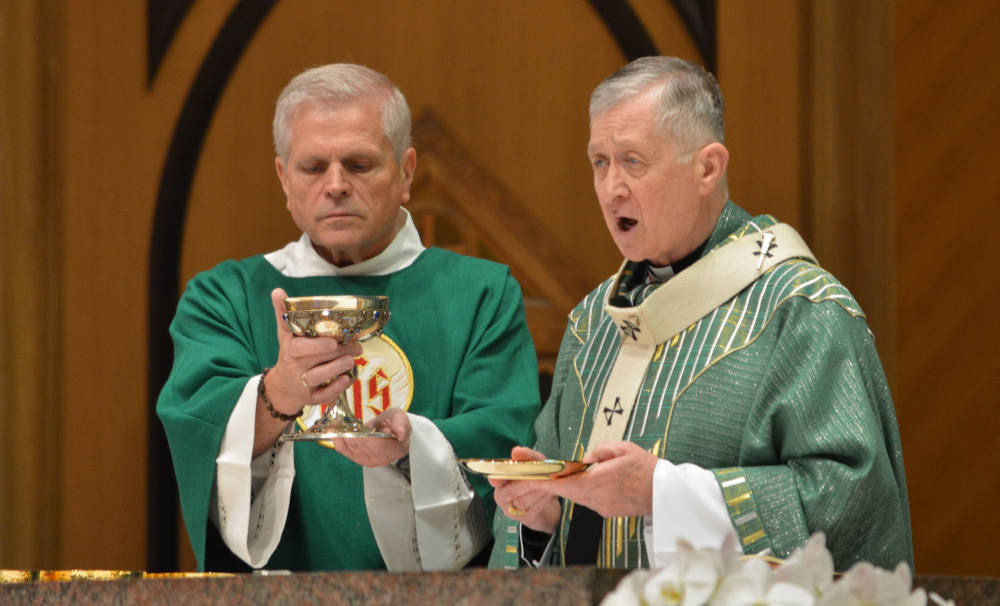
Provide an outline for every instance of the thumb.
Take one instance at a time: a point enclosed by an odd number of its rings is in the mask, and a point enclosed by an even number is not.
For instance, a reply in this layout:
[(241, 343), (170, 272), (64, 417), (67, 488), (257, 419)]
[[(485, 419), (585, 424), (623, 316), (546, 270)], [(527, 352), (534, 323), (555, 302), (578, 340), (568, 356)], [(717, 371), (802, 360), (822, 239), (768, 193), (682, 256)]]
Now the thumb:
[(545, 459), (545, 455), (527, 447), (521, 446), (516, 446), (512, 448), (511, 457), (514, 460), (520, 461), (535, 460), (541, 460)]
[(597, 445), (589, 455), (583, 458), (583, 462), (588, 463), (595, 463), (611, 459), (616, 458), (626, 453), (627, 448), (626, 443), (620, 442), (604, 442)]
[(285, 312), (285, 308), (284, 303), (287, 296), (286, 292), (280, 288), (276, 288), (272, 290), (270, 295), (275, 315), (279, 340), (283, 336), (290, 336), (291, 333), (286, 324), (283, 317)]

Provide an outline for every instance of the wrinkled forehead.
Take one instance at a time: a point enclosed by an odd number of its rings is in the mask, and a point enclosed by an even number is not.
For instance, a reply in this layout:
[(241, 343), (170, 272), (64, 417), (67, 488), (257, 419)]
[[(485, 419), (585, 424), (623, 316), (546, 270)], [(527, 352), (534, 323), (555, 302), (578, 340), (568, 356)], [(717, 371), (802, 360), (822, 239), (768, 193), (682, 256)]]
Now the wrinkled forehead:
[(624, 102), (614, 106), (607, 111), (592, 117), (590, 125), (590, 137), (587, 148), (589, 154), (597, 153), (603, 150), (641, 146), (658, 145), (669, 142), (660, 131), (656, 114), (652, 107), (641, 99), (636, 102)]

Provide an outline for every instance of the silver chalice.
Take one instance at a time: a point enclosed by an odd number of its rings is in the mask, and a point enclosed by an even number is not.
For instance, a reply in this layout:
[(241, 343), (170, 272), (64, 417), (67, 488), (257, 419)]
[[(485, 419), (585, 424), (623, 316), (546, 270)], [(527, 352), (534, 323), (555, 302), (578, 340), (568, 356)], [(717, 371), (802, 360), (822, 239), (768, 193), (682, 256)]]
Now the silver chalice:
[[(315, 296), (286, 298), (283, 318), (291, 332), (296, 336), (315, 337), (331, 337), (342, 343), (360, 342), (380, 335), (390, 316), (388, 296), (366, 296), (338, 295), (334, 296)], [(326, 411), (316, 423), (306, 430), (282, 435), (278, 441), (324, 441), (336, 438), (371, 437), (395, 437), (391, 433), (374, 430), (355, 417), (345, 392), (340, 394), (336, 402), (325, 404)], [(356, 380), (356, 368), (352, 368), (350, 374)]]

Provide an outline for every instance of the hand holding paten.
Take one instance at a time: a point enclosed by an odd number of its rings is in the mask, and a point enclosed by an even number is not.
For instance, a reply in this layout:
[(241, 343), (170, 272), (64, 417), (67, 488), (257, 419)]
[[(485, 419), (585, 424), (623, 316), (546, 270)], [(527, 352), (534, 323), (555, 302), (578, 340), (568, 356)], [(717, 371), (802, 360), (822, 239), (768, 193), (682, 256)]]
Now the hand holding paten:
[(591, 465), (584, 472), (545, 482), (537, 482), (540, 489), (590, 508), (604, 517), (614, 517), (652, 515), (652, 490), (653, 472), (659, 459), (633, 442), (621, 441), (602, 443), (581, 460)]
[[(558, 523), (561, 513), (561, 505), (559, 499), (547, 491), (538, 489), (537, 485), (542, 485), (552, 480), (537, 481), (531, 480), (505, 480), (489, 479), (490, 484), (495, 488), (494, 497), (498, 507), (506, 515), (532, 529), (551, 534)], [(518, 461), (545, 460), (545, 455), (529, 448), (517, 446), (511, 450), (511, 458)]]

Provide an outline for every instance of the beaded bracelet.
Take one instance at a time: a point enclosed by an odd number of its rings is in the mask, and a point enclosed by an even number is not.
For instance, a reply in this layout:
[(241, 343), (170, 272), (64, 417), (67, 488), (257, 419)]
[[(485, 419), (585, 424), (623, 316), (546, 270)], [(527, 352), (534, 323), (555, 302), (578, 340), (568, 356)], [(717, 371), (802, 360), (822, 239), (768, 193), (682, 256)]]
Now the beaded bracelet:
[(282, 421), (291, 421), (296, 419), (303, 414), (302, 410), (294, 414), (286, 414), (276, 410), (266, 395), (264, 378), (271, 369), (270, 367), (263, 370), (259, 381), (257, 394), (264, 404), (266, 409), (272, 418), (278, 419)]

